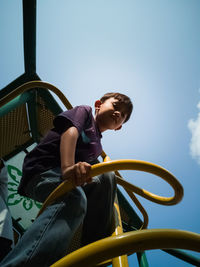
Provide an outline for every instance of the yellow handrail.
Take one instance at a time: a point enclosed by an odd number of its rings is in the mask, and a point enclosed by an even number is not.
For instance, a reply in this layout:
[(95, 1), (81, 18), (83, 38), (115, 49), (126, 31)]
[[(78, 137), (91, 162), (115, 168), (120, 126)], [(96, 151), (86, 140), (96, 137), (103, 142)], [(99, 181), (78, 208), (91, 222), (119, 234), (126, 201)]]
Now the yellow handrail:
[(71, 109), (73, 107), (65, 96), (58, 88), (51, 84), (46, 82), (40, 81), (31, 81), (26, 83), (18, 87), (7, 95), (0, 99), (0, 107), (1, 107), (6, 104), (19, 95), (25, 92), (34, 88), (42, 88), (47, 89), (55, 93), (60, 99), (63, 103), (67, 109)]
[[(123, 229), (121, 216), (120, 209), (117, 197), (116, 198), (114, 204), (114, 220), (113, 224), (114, 226), (114, 230), (112, 234), (112, 236), (118, 235), (123, 233), (124, 232)], [(130, 191), (125, 188), (124, 188), (135, 204), (141, 212), (143, 216), (144, 221), (140, 229), (142, 229), (147, 226), (148, 222), (148, 216), (146, 212), (140, 203), (137, 199), (133, 192)], [(128, 256), (126, 255), (121, 255), (123, 256), (119, 256), (112, 259), (112, 266), (115, 267), (127, 267), (129, 266), (128, 261)], [(111, 161), (110, 157), (103, 151), (101, 155), (103, 159), (104, 162), (108, 162)], [(115, 171), (115, 175), (119, 176), (119, 177), (123, 178), (118, 171)]]
[[(102, 173), (119, 170), (136, 170), (143, 171), (154, 174), (163, 178), (166, 182), (170, 184), (174, 190), (174, 197), (164, 197), (156, 195), (146, 190), (140, 188), (124, 180), (117, 176), (117, 183), (147, 199), (159, 204), (168, 205), (173, 205), (179, 203), (183, 196), (183, 187), (173, 175), (169, 172), (163, 168), (159, 166), (152, 163), (143, 161), (135, 160), (130, 160), (132, 159), (127, 160), (115, 160), (108, 162), (104, 162), (92, 165), (91, 170), (91, 178)], [(49, 196), (44, 203), (38, 215), (42, 213), (46, 206), (53, 202), (57, 198), (63, 196), (67, 192), (75, 187), (71, 181), (66, 180), (57, 187)]]
[(164, 197), (156, 195), (144, 189), (141, 189), (127, 182), (119, 177), (117, 177), (117, 183), (123, 186), (145, 198), (159, 204), (168, 205), (172, 205), (176, 204), (182, 200), (183, 194), (183, 187), (175, 177), (169, 172), (165, 169), (155, 164), (148, 162), (139, 160), (127, 159), (120, 160), (115, 160), (108, 162), (104, 162), (97, 164), (93, 165), (91, 171), (92, 177), (102, 173), (118, 170), (135, 170), (142, 171), (154, 174), (163, 178), (166, 182), (170, 184), (174, 190), (174, 197)]
[(122, 255), (127, 254), (131, 254), (135, 252), (139, 252), (147, 250), (156, 249), (164, 249), (175, 248), (191, 250), (198, 252), (200, 252), (200, 235), (192, 232), (180, 230), (170, 229), (144, 229), (146, 230), (133, 231), (115, 236), (109, 237), (95, 242), (79, 249), (64, 257), (52, 265), (50, 267), (76, 267), (80, 266), (83, 267), (94, 266), (111, 258)]
[[(143, 216), (143, 223), (140, 229), (146, 229), (148, 225), (149, 219), (148, 214), (147, 212), (137, 198), (134, 193), (125, 186), (124, 188), (127, 193), (132, 200)], [(123, 179), (123, 178), (117, 170), (116, 173), (115, 171), (117, 177)]]
[[(148, 214), (142, 205), (137, 198), (134, 193), (126, 188), (124, 188), (124, 189), (135, 204), (138, 209), (141, 213), (143, 217), (143, 223), (140, 229), (146, 229), (148, 225), (149, 217), (148, 219)], [(111, 161), (110, 157), (103, 151), (101, 155), (104, 162), (106, 162)], [(117, 171), (115, 171), (116, 176), (118, 176), (122, 178), (123, 180), (123, 178), (119, 172)]]

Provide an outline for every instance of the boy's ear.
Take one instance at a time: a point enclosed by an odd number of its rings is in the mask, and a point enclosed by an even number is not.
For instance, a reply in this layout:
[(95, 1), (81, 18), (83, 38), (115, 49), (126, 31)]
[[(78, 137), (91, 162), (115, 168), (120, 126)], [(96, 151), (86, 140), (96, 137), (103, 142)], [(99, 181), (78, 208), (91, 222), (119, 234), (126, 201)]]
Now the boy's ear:
[(95, 109), (99, 109), (102, 103), (100, 100), (96, 100), (95, 103)]
[(119, 127), (115, 129), (115, 131), (119, 130), (123, 127), (122, 126), (121, 124)]

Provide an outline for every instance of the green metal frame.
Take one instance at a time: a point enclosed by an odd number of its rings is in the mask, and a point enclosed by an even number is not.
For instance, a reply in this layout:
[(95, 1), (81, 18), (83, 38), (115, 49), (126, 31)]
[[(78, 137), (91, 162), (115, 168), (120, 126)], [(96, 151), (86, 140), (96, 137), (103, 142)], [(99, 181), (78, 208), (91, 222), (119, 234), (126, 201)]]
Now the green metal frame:
[(1, 98), (11, 92), (12, 90), (26, 82), (34, 80), (40, 80), (40, 77), (37, 75), (36, 70), (36, 7), (37, 1), (35, 0), (24, 0), (22, 1), (23, 5), (23, 29), (24, 51), (24, 66), (25, 72), (12, 82), (5, 87), (0, 90), (0, 98)]
[(55, 115), (59, 114), (62, 110), (51, 94), (46, 90), (42, 89), (36, 89), (28, 91), (27, 91), (20, 95), (16, 97), (8, 103), (0, 108), (0, 117), (2, 117), (18, 107), (23, 104), (27, 104), (27, 115), (29, 119), (30, 129), (32, 137), (32, 139), (30, 140), (22, 146), (18, 147), (14, 150), (13, 149), (12, 153), (4, 157), (4, 161), (9, 159), (20, 152), (24, 150), (35, 142), (38, 143), (41, 137), (39, 131), (38, 133), (37, 124), (37, 112), (36, 105), (37, 107), (36, 99), (36, 95), (39, 95), (43, 100), (48, 109)]

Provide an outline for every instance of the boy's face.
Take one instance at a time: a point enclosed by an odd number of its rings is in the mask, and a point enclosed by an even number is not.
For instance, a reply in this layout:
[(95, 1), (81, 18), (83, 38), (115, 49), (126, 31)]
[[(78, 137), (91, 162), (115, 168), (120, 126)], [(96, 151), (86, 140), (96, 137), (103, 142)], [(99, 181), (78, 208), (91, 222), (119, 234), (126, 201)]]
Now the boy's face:
[(100, 131), (102, 132), (109, 129), (112, 130), (117, 130), (121, 129), (122, 125), (126, 119), (127, 116), (125, 108), (123, 103), (119, 102), (118, 100), (113, 97), (112, 97), (103, 102), (103, 103), (99, 100), (98, 99), (95, 103), (95, 108), (96, 112), (95, 119), (99, 128)]

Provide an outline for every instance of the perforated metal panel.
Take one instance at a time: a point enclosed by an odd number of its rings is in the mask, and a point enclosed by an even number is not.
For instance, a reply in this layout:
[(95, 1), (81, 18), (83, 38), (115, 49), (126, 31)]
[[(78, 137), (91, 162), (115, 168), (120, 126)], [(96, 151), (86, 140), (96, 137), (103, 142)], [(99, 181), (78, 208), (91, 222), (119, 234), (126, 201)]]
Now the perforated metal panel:
[(0, 157), (5, 157), (15, 150), (26, 144), (26, 143), (32, 139), (30, 135), (29, 127), (28, 122), (26, 110), (26, 106), (27, 105), (23, 104), (2, 117), (0, 119)]
[(53, 120), (55, 116), (54, 115), (49, 109), (42, 98), (39, 95), (37, 98), (37, 117), (38, 131), (40, 135), (41, 136), (45, 136), (49, 129), (51, 129), (53, 126)]

